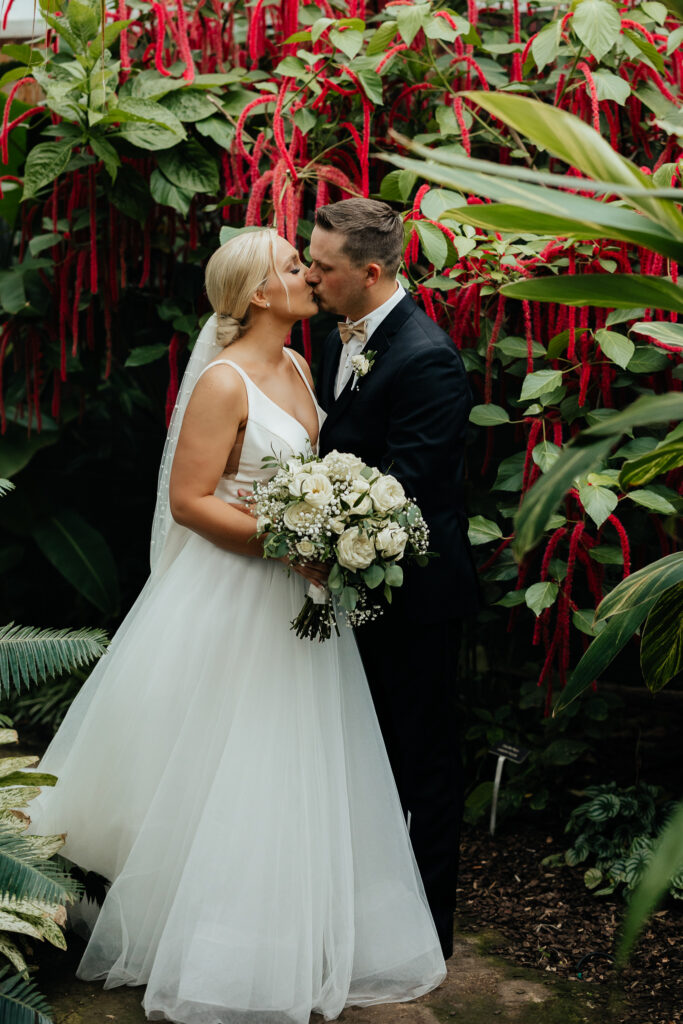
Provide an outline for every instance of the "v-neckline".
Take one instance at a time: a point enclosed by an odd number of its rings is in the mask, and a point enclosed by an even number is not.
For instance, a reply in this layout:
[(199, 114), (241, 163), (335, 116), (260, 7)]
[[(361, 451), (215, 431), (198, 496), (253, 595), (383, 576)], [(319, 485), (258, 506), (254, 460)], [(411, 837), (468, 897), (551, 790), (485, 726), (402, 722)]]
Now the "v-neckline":
[[(310, 434), (307, 428), (297, 417), (290, 413), (276, 402), (269, 396), (256, 384), (248, 373), (238, 364), (231, 360), (224, 360), (233, 365), (241, 371), (255, 389), (269, 402), (291, 420), (297, 423), (303, 430), (312, 448), (315, 452), (319, 441), (321, 424), (320, 423), (319, 407), (312, 390), (295, 360), (294, 356), (289, 357), (298, 375), (304, 384), (314, 405), (318, 425), (318, 429), (315, 444), (311, 439)], [(289, 354), (290, 349), (283, 349)]]

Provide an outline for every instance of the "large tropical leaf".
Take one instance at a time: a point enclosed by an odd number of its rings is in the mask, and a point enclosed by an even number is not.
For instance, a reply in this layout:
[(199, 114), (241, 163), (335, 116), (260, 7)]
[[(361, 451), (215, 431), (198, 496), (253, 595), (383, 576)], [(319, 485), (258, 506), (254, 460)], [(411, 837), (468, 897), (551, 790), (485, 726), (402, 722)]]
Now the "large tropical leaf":
[(628, 186), (641, 186), (643, 191), (629, 197), (632, 205), (668, 229), (683, 233), (683, 216), (673, 204), (647, 196), (652, 182), (637, 166), (615, 151), (607, 140), (582, 119), (550, 104), (509, 93), (483, 92), (463, 93), (472, 101), (544, 149), (591, 177)]
[(619, 484), (623, 488), (638, 486), (648, 482), (657, 476), (683, 466), (683, 438), (659, 445), (652, 451), (643, 454), (627, 461), (622, 465), (619, 476)]
[(572, 306), (593, 306), (613, 308), (651, 307), (683, 313), (683, 288), (663, 278), (633, 274), (591, 274), (573, 275), (563, 274), (513, 282), (502, 287), (500, 292), (512, 298), (527, 299), (534, 301), (557, 302)]
[(604, 671), (626, 644), (644, 620), (655, 603), (654, 598), (648, 602), (613, 616), (602, 631), (593, 640), (574, 670), (555, 704), (553, 714), (557, 714), (565, 709), (585, 691)]
[(604, 419), (583, 431), (581, 437), (595, 437), (611, 435), (617, 438), (620, 434), (636, 427), (673, 421), (680, 422), (683, 418), (683, 394), (679, 392), (669, 392), (656, 395), (650, 394), (642, 396), (622, 410)]
[(73, 510), (64, 508), (41, 521), (34, 527), (33, 536), (42, 552), (65, 578), (84, 596), (105, 614), (116, 614), (119, 602), (118, 572), (112, 553), (102, 535)]
[(666, 590), (657, 601), (647, 619), (643, 632), (640, 653), (641, 669), (647, 686), (653, 692), (657, 692), (679, 673), (683, 670), (683, 581)]
[(612, 437), (608, 439), (584, 446), (567, 448), (548, 471), (527, 491), (515, 519), (516, 537), (514, 543), (515, 553), (519, 559), (536, 544), (542, 535), (550, 517), (576, 477), (585, 475), (601, 463), (613, 443)]
[(671, 881), (683, 867), (683, 804), (681, 804), (659, 837), (652, 858), (631, 898), (618, 951), (618, 960), (623, 962), (634, 943), (645, 922), (667, 890)]
[(105, 652), (108, 639), (106, 633), (98, 629), (60, 630), (21, 626), (10, 623), (0, 628), (0, 686), (8, 696), (12, 687), (17, 691), (34, 683), (43, 681), (47, 678), (89, 663), (98, 658)]
[(460, 207), (441, 215), (457, 220), (498, 230), (590, 238), (608, 237), (640, 245), (679, 260), (683, 255), (683, 242), (666, 227), (632, 210), (625, 210), (617, 205), (524, 182), (516, 178), (480, 174), (468, 168), (457, 169), (440, 162), (440, 151), (419, 148), (431, 157), (427, 161), (397, 156), (392, 158), (391, 162), (420, 176), (447, 186), (495, 200), (501, 206)]
[(601, 602), (595, 615), (599, 619), (603, 619), (645, 604), (660, 597), (668, 589), (683, 581), (683, 550), (668, 555), (648, 565), (624, 579)]
[(32, 980), (27, 980), (22, 974), (9, 974), (9, 968), (5, 968), (0, 974), (0, 1018), (3, 1024), (52, 1024), (52, 1011)]
[(25, 899), (53, 903), (63, 903), (73, 900), (81, 890), (80, 885), (53, 862), (44, 860), (32, 850), (25, 838), (6, 826), (0, 825), (0, 891), (19, 900)]

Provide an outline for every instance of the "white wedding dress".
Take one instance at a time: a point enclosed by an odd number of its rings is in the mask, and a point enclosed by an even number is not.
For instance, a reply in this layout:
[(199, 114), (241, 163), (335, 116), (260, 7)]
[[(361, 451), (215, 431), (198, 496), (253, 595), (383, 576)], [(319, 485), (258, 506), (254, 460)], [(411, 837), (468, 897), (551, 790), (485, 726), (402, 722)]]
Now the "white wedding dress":
[[(296, 638), (289, 625), (304, 600), (305, 582), (278, 562), (228, 553), (187, 530), (183, 545), (167, 567), (152, 576), (68, 714), (39, 767), (60, 779), (33, 803), (31, 832), (69, 834), (63, 854), (76, 864), (106, 876), (112, 882), (77, 973), (83, 979), (104, 979), (105, 986), (146, 985), (143, 1003), (148, 1019), (208, 1024), (307, 1024), (311, 1010), (334, 1020), (344, 1007), (413, 999), (440, 984), (446, 973), (352, 631), (340, 622), (341, 636), (320, 644)], [(260, 391), (233, 362), (244, 381), (250, 407), (238, 473), (222, 478), (215, 493), (226, 501), (238, 501), (237, 491), (273, 473), (261, 465), (263, 455), (292, 456), (311, 443), (303, 426)]]

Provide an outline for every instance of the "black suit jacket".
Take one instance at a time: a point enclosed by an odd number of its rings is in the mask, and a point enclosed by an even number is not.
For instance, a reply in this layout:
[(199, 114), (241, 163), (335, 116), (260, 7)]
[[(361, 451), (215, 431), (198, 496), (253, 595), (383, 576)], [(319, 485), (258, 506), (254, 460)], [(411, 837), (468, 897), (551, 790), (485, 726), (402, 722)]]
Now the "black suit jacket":
[(439, 553), (426, 568), (405, 565), (404, 586), (394, 593), (394, 609), (421, 622), (438, 622), (476, 612), (478, 603), (477, 579), (467, 535), (468, 524), (463, 505), (464, 440), (472, 398), (462, 359), (451, 339), (406, 295), (389, 313), (369, 339), (366, 349), (377, 352), (371, 371), (352, 388), (353, 377), (335, 401), (334, 386), (342, 345), (336, 328), (325, 341), (319, 372), (319, 399), (328, 416), (319, 435), (321, 456), (334, 449), (355, 453), (367, 463), (396, 476), (419, 505), (430, 528), (430, 550)]

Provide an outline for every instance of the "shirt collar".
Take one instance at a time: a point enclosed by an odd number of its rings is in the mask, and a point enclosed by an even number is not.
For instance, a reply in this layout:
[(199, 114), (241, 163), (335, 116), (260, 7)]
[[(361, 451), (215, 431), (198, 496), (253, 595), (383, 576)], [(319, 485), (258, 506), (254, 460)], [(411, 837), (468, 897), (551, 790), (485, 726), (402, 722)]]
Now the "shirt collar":
[(354, 326), (365, 321), (367, 325), (367, 337), (368, 341), (372, 334), (392, 309), (399, 303), (406, 293), (401, 284), (397, 280), (395, 292), (385, 302), (365, 316), (356, 321), (346, 321)]

